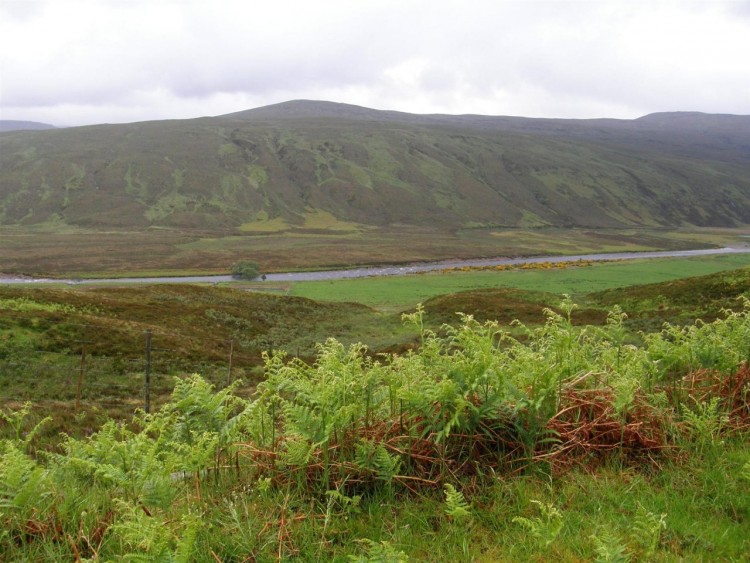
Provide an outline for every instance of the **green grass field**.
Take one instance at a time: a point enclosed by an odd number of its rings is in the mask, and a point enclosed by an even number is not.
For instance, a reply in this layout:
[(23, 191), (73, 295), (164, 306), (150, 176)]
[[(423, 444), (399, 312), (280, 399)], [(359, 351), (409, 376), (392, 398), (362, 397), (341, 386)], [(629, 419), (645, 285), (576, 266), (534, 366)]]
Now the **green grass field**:
[(596, 263), (586, 267), (573, 267), (549, 270), (518, 270), (497, 272), (481, 271), (420, 274), (416, 275), (293, 283), (290, 290), (291, 295), (300, 296), (320, 301), (356, 302), (387, 311), (407, 310), (428, 299), (440, 295), (484, 288), (514, 288), (552, 293), (578, 295), (620, 287), (663, 282), (688, 277), (705, 275), (750, 265), (750, 254), (737, 254), (685, 259), (655, 259), (631, 261)]

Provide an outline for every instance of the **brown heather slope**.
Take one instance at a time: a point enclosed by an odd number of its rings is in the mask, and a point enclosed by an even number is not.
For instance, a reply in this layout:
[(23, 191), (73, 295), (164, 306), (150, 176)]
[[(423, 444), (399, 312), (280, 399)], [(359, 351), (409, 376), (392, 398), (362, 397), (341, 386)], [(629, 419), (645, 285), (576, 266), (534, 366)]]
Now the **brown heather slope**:
[(124, 228), (169, 227), (194, 232), (234, 232), (271, 229), (277, 231), (305, 227), (310, 216), (325, 217), (329, 224), (376, 226), (400, 224), (454, 228), (484, 226), (521, 227), (536, 226), (610, 228), (634, 226), (663, 227), (697, 226), (734, 227), (750, 224), (750, 117), (690, 113), (656, 114), (636, 120), (561, 120), (476, 116), (422, 116), (323, 102), (296, 101), (220, 117), (4, 133), (0, 135), (0, 225), (62, 224), (93, 228)]

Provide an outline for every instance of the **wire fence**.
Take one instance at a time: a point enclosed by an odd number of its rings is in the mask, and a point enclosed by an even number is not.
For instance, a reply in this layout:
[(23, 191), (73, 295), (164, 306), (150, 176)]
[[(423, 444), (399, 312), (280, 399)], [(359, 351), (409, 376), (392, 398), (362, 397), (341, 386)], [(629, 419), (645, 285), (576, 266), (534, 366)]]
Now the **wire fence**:
[(126, 325), (103, 328), (95, 325), (67, 324), (68, 331), (73, 327), (72, 333), (57, 334), (52, 330), (45, 334), (45, 344), (41, 347), (19, 346), (0, 355), (0, 402), (4, 404), (29, 401), (37, 403), (42, 401), (74, 403), (76, 412), (94, 407), (104, 410), (133, 410), (139, 407), (148, 412), (168, 398), (174, 386), (174, 378), (198, 372), (218, 387), (224, 387), (245, 376), (259, 364), (260, 358), (250, 355), (234, 339), (199, 338), (153, 328), (147, 329)]

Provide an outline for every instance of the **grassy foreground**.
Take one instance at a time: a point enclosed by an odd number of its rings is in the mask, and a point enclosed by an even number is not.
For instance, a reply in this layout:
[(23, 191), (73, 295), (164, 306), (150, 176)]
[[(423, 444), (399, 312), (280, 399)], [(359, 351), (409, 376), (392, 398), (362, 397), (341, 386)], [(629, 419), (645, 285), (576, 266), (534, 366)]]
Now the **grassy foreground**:
[(575, 304), (565, 299), (541, 327), (519, 327), (525, 336), (518, 339), (493, 322), (480, 323), (469, 317), (440, 336), (425, 328), (423, 310), (404, 316), (419, 332), (421, 345), (416, 352), (372, 358), (361, 345), (344, 346), (331, 339), (320, 346), (314, 363), (286, 359), (283, 354), (265, 356), (265, 378), (250, 400), (237, 396), (233, 385), (216, 392), (201, 376), (177, 378), (171, 400), (155, 414), (139, 414), (130, 426), (109, 422), (89, 438), (65, 438), (59, 451), (42, 451), (37, 440), (41, 426), (30, 408), (3, 412), (5, 438), (0, 443), (0, 545), (7, 560), (76, 560), (223, 561), (320, 560), (389, 561), (420, 560), (742, 560), (750, 549), (750, 354), (750, 301), (743, 308), (711, 323), (671, 326), (645, 337), (643, 346), (628, 344), (620, 308), (612, 308), (605, 326), (580, 326), (571, 322)]

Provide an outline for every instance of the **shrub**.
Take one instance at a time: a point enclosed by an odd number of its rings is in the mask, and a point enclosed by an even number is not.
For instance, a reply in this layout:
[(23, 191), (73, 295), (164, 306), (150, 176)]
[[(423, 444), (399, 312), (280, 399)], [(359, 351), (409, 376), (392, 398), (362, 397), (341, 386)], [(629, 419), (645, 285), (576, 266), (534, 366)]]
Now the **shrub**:
[(260, 274), (260, 267), (256, 262), (244, 260), (238, 262), (233, 265), (230, 272), (233, 277), (248, 280), (256, 279)]

